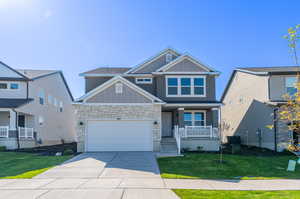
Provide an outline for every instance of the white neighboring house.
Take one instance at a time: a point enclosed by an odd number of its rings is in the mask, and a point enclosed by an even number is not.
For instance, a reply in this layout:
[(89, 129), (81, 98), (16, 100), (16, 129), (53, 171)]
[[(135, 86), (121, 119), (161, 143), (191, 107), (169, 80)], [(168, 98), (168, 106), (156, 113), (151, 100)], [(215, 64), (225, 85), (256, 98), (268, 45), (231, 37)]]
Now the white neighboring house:
[(74, 142), (75, 138), (74, 112), (72, 106), (73, 98), (62, 72), (54, 70), (26, 70), (28, 69), (19, 70), (13, 69), (0, 61), (0, 146), (5, 146), (9, 149), (24, 148), (29, 148), (39, 146), (61, 144), (63, 140), (65, 143)]

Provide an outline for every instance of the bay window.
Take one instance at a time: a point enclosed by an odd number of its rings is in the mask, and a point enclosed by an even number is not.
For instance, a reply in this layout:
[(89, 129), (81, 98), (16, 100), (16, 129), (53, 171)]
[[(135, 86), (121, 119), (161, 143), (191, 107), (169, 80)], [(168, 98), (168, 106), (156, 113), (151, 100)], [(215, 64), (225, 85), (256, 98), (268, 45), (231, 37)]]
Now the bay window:
[(206, 93), (205, 92), (205, 77), (203, 76), (167, 76), (166, 79), (166, 96), (171, 97), (198, 97), (205, 97)]

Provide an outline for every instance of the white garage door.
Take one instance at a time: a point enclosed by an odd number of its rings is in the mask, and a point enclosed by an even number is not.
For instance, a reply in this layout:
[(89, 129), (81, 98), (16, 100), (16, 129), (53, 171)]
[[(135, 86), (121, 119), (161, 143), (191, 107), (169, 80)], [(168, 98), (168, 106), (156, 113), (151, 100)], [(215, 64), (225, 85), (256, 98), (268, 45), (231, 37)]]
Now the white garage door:
[(152, 126), (151, 121), (88, 121), (86, 151), (152, 151), (153, 149)]

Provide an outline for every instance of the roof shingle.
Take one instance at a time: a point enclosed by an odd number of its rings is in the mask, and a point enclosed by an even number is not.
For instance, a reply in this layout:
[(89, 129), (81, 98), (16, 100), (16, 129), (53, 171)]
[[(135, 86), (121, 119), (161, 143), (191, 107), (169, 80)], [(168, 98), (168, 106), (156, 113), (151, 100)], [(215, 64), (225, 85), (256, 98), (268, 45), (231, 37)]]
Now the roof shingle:
[(82, 73), (81, 73), (82, 75), (89, 74), (122, 74), (126, 72), (130, 69), (132, 68), (126, 67), (99, 67), (99, 68), (92, 70)]

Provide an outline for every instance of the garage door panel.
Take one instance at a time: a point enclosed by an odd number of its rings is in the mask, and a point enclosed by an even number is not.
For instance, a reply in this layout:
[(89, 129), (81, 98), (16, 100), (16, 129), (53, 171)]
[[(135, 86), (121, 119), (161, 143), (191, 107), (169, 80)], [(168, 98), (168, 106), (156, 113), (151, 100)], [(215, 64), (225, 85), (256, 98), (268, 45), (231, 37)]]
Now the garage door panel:
[(152, 151), (153, 149), (152, 133), (151, 122), (149, 121), (88, 121), (87, 147), (87, 151)]

